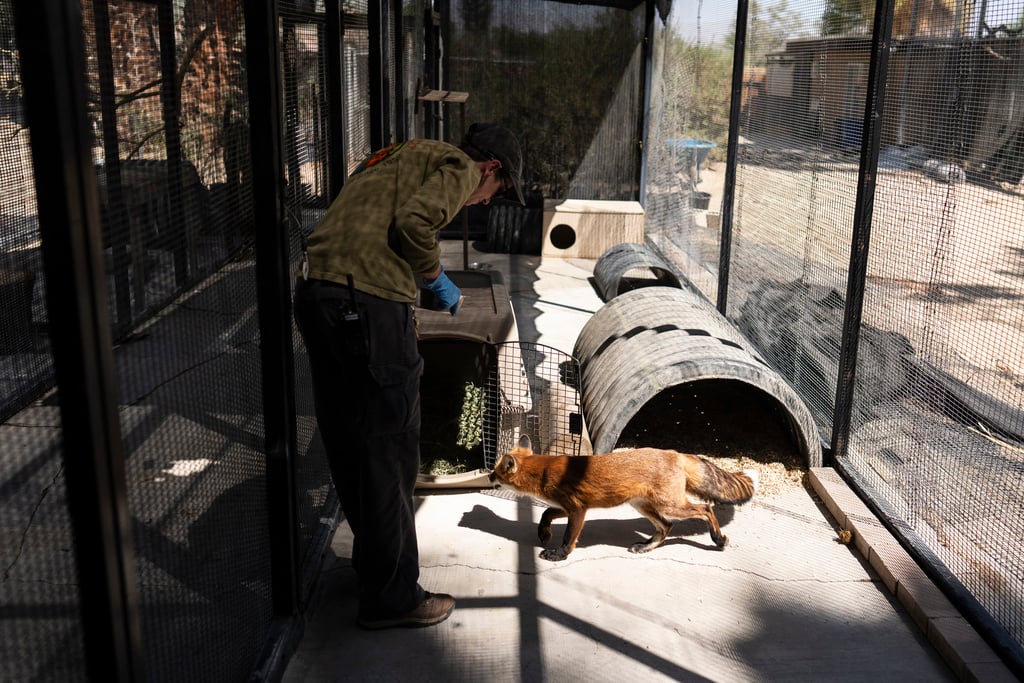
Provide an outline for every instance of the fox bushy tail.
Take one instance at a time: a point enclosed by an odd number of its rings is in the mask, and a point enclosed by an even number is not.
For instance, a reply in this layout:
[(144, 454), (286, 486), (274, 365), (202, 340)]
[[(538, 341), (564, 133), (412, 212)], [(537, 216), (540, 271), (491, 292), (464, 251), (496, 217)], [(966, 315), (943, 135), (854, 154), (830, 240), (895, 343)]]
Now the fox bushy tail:
[(696, 474), (688, 483), (688, 487), (693, 493), (716, 503), (731, 504), (743, 504), (752, 498), (755, 487), (755, 482), (751, 472), (735, 473), (725, 470), (701, 456)]

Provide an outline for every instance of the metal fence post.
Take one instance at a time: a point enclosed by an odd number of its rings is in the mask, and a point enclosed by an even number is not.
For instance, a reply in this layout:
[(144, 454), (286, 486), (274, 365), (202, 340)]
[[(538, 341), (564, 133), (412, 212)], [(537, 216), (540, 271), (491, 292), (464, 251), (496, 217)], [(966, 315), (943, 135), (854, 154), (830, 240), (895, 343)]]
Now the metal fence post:
[[(169, 197), (183, 197), (181, 125), (180, 94), (179, 90), (173, 9), (170, 2), (160, 2), (158, 6), (158, 26), (160, 41), (161, 82), (160, 95), (165, 135), (165, 145), (167, 164), (167, 192)], [(195, 268), (193, 248), (189, 225), (172, 228), (174, 272), (178, 287), (184, 287), (189, 280), (190, 271)]]
[(102, 135), (104, 150), (104, 180), (107, 209), (106, 227), (109, 237), (114, 269), (113, 281), (116, 306), (116, 332), (118, 336), (125, 334), (130, 330), (133, 318), (129, 276), (130, 258), (128, 250), (128, 213), (124, 206), (116, 112), (109, 19), (109, 9), (107, 0), (97, 0), (93, 4), (100, 107), (102, 114)]
[[(443, 90), (451, 90), (450, 76), (451, 72), (450, 55), (452, 42), (451, 35), (451, 29), (453, 22), (450, 0), (436, 0), (440, 22), (439, 30), (440, 48), (440, 56), (438, 68), (440, 69), (441, 81), (438, 87)], [(448, 122), (443, 113), (443, 105), (438, 104), (435, 111), (438, 115), (436, 133), (435, 138), (441, 140), (452, 140), (452, 134), (449, 129)]]
[(111, 327), (102, 254), (102, 236), (96, 175), (92, 165), (92, 137), (87, 127), (83, 30), (80, 4), (61, 0), (15, 0), (16, 33), (21, 61), (25, 111), (32, 134), (32, 156), (37, 178), (46, 178), (36, 186), (53, 360), (60, 397), (63, 460), (70, 518), (74, 535), (85, 655), (89, 678), (99, 681), (144, 680), (135, 555), (127, 498), (123, 447), (118, 416)]
[(392, 143), (389, 123), (390, 111), (388, 97), (391, 88), (390, 67), (385, 39), (388, 17), (388, 3), (381, 1), (369, 2), (368, 13), (370, 115), (370, 142), (372, 151), (383, 148)]
[(847, 452), (855, 383), (857, 356), (867, 268), (869, 243), (873, 214), (879, 152), (881, 138), (888, 71), (892, 24), (895, 0), (876, 0), (872, 35), (871, 56), (862, 129), (857, 191), (855, 202), (846, 297), (834, 408), (831, 447), (832, 457), (844, 457)]
[(344, 17), (340, 0), (325, 0), (326, 28), (325, 26), (326, 46), (325, 88), (328, 105), (328, 137), (327, 160), (329, 184), (328, 203), (333, 202), (343, 186), (347, 175), (347, 160), (344, 142), (346, 125), (343, 104), (345, 98), (343, 68)]
[(642, 50), (640, 91), (639, 104), (641, 110), (638, 117), (637, 144), (638, 159), (636, 179), (637, 186), (636, 197), (643, 207), (645, 202), (647, 169), (647, 156), (644, 152), (648, 147), (650, 124), (650, 106), (652, 85), (655, 15), (655, 5), (654, 0), (648, 0), (645, 9), (644, 36)]
[(267, 466), (266, 470), (273, 602), (274, 614), (277, 619), (289, 619), (298, 613), (299, 562), (296, 526), (295, 469), (296, 441), (294, 380), (287, 224), (284, 215), (284, 206), (281, 95), (278, 32), (278, 3), (261, 0), (248, 0), (244, 3), (250, 106), (250, 128), (253, 174), (253, 207), (255, 219), (255, 264), (260, 336), (262, 388)]
[(729, 123), (727, 138), (727, 154), (722, 208), (720, 252), (716, 307), (723, 316), (727, 314), (728, 294), (731, 260), (731, 247), (733, 230), (733, 210), (735, 195), (735, 181), (745, 64), (746, 39), (749, 5), (748, 0), (737, 0), (737, 7), (732, 74)]
[[(405, 75), (408, 68), (417, 68), (405, 64), (403, 8), (403, 0), (392, 0), (392, 12), (394, 27), (394, 31), (392, 47), (394, 58), (393, 68), (395, 101), (394, 100), (396, 142), (406, 141), (412, 135), (408, 125), (408, 115), (405, 89), (407, 84)], [(414, 100), (418, 93), (413, 92), (412, 96)]]

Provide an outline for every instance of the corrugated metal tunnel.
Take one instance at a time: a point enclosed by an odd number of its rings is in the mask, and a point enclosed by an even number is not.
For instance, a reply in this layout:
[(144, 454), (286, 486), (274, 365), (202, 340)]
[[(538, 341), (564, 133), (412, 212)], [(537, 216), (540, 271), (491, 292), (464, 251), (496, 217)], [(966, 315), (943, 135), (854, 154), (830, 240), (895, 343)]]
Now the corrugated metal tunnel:
[[(775, 410), (783, 415), (795, 445), (811, 467), (822, 465), (821, 441), (810, 410), (788, 383), (761, 358), (745, 338), (700, 294), (687, 288), (657, 286), (635, 289), (615, 297), (593, 315), (581, 331), (573, 351), (580, 364), (582, 409), (595, 454), (614, 450), (625, 427), (662, 393), (688, 384), (700, 390), (713, 383), (717, 392), (735, 396), (736, 401), (748, 401), (754, 410)], [(704, 390), (693, 395), (708, 394)]]
[(607, 301), (631, 289), (647, 286), (666, 286), (681, 287), (679, 280), (670, 267), (657, 253), (645, 244), (628, 242), (615, 245), (604, 252), (595, 265), (594, 277), (597, 288), (603, 299)]

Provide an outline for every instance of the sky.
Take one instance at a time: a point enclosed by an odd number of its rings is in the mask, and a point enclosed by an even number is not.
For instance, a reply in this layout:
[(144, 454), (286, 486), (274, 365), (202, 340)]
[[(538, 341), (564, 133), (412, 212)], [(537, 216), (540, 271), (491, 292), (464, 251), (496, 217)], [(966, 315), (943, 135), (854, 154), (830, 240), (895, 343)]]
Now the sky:
[(736, 3), (728, 0), (677, 0), (672, 3), (671, 26), (683, 37), (695, 41), (699, 38), (702, 43), (719, 43), (732, 31), (735, 19)]
[[(669, 23), (679, 34), (688, 39), (706, 44), (720, 43), (733, 29), (736, 10), (736, 0), (674, 0)], [(977, 31), (978, 15), (984, 5), (986, 23), (993, 28), (1003, 24), (1013, 27), (1022, 24), (1022, 12), (1019, 0), (989, 0), (975, 3), (975, 14), (968, 23), (968, 33), (973, 36)], [(788, 0), (790, 10), (801, 11), (810, 15), (804, 17), (804, 25), (809, 28), (816, 25), (816, 21), (824, 10), (825, 0)], [(769, 7), (779, 0), (761, 0), (762, 7)]]

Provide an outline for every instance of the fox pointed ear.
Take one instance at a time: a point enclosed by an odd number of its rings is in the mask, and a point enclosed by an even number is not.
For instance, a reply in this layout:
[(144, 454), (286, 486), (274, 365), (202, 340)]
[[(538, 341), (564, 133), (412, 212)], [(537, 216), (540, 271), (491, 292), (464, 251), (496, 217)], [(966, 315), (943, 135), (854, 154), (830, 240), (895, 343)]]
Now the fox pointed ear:
[(509, 475), (514, 474), (518, 468), (518, 463), (515, 457), (509, 454), (507, 454), (502, 460), (500, 464), (503, 475)]
[(532, 442), (528, 434), (524, 434), (519, 437), (518, 447), (532, 454)]

